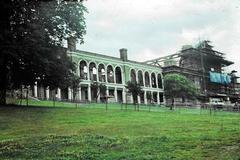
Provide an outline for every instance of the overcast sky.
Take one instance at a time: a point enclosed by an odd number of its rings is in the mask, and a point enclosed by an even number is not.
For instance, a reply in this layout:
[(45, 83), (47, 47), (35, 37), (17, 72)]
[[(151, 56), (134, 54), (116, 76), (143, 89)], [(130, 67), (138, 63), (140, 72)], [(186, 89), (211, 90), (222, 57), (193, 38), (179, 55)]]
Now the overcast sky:
[(87, 34), (85, 37), (85, 43), (77, 47), (78, 49), (119, 57), (119, 48), (128, 48), (128, 58), (132, 60), (143, 61), (156, 58), (175, 53), (181, 49), (181, 46), (187, 44), (194, 45), (200, 40), (206, 39), (212, 41), (214, 49), (225, 53), (228, 60), (234, 61), (235, 64), (229, 70), (234, 69), (240, 72), (240, 0), (86, 0), (85, 4), (89, 12), (86, 16), (87, 30)]

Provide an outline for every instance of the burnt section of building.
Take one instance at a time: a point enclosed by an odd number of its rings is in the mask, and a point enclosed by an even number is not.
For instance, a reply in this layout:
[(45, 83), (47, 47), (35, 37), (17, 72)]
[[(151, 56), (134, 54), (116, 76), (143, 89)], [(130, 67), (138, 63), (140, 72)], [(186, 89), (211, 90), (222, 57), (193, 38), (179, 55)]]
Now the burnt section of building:
[(240, 78), (235, 75), (236, 70), (229, 73), (224, 72), (224, 68), (233, 64), (233, 62), (225, 59), (225, 54), (220, 52), (213, 49), (213, 46), (210, 45), (210, 41), (205, 40), (200, 42), (194, 47), (190, 45), (186, 45), (182, 47), (182, 50), (177, 53), (167, 56), (148, 61), (146, 63), (162, 67), (163, 71), (163, 75), (170, 73), (177, 73), (181, 74), (185, 76), (194, 82), (196, 86), (200, 91), (199, 99), (203, 101), (208, 101), (212, 97), (219, 97), (229, 100), (233, 102), (237, 101), (239, 97), (239, 93), (236, 91), (239, 86), (237, 82), (237, 78)]

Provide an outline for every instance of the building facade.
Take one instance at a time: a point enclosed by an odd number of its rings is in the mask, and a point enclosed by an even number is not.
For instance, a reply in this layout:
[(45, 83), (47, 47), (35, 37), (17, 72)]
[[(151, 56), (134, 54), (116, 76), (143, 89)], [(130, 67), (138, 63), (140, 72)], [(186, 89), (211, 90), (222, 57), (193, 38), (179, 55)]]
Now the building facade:
[[(107, 87), (106, 93), (101, 93), (98, 97), (98, 102), (103, 102), (102, 98), (106, 95), (110, 96), (110, 102), (127, 103), (132, 103), (132, 96), (127, 91), (125, 87), (128, 81), (134, 81), (140, 84), (144, 92), (138, 97), (138, 102), (142, 104), (147, 104), (153, 102), (157, 104), (164, 103), (163, 84), (162, 73), (161, 68), (143, 63), (139, 62), (133, 61), (128, 60), (127, 55), (127, 49), (120, 49), (120, 58), (118, 58), (100, 54), (77, 50), (69, 51), (69, 55), (71, 55), (74, 62), (77, 66), (77, 70), (76, 74), (81, 78), (80, 87), (77, 96), (77, 100), (85, 102), (86, 101), (91, 102), (97, 97), (94, 94), (93, 88), (91, 88), (91, 83), (98, 82), (99, 84), (103, 84)], [(72, 100), (73, 96), (71, 90), (72, 89), (68, 89), (68, 93), (67, 98)], [(60, 98), (66, 98), (66, 91), (65, 93), (65, 97)]]
[[(74, 48), (69, 47), (68, 53), (72, 60), (76, 65), (76, 74), (81, 78), (80, 86), (77, 90), (77, 93), (74, 99), (79, 102), (96, 102), (96, 96), (97, 98), (97, 102), (104, 102), (104, 98), (107, 96), (110, 97), (108, 102), (119, 103), (132, 103), (133, 101), (132, 95), (127, 92), (126, 86), (128, 81), (134, 81), (140, 84), (142, 88), (143, 92), (138, 98), (138, 104), (147, 104), (151, 103), (158, 104), (164, 104), (164, 93), (162, 69), (158, 67), (144, 63), (135, 61), (128, 60), (127, 49), (120, 49), (120, 58), (105, 55), (101, 54), (84, 51), (77, 50), (73, 47)], [(63, 89), (59, 89), (55, 92), (49, 91), (49, 89), (41, 87), (37, 85), (33, 87), (33, 96), (44, 99), (51, 99), (55, 96), (57, 99), (67, 101), (73, 101), (73, 90), (70, 88)], [(98, 97), (91, 86), (91, 84), (96, 83), (106, 85), (106, 93), (99, 92), (101, 93)]]

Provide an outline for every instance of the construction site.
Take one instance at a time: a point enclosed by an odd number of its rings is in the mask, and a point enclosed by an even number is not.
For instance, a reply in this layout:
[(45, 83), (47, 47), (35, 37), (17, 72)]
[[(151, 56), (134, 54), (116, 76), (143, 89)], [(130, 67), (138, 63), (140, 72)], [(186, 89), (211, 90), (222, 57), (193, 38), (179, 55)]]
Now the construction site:
[[(239, 103), (239, 93), (240, 85), (237, 80), (240, 77), (236, 76), (236, 70), (233, 70), (227, 73), (226, 68), (234, 63), (226, 59), (224, 53), (214, 50), (212, 45), (210, 45), (210, 41), (205, 40), (199, 42), (196, 46), (188, 45), (184, 45), (180, 51), (174, 54), (147, 61), (145, 63), (161, 67), (164, 75), (171, 73), (177, 73), (185, 76), (194, 82), (194, 83), (199, 90), (200, 94), (197, 98), (197, 103), (207, 103), (215, 101), (221, 102), (222, 101), (228, 103)], [(188, 101), (187, 99), (183, 98), (178, 98), (177, 102), (182, 103)]]

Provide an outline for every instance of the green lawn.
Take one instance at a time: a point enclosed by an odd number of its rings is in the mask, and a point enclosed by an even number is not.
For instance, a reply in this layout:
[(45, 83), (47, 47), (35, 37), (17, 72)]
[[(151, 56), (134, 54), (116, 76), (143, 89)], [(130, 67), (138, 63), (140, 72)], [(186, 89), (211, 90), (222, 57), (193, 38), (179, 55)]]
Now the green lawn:
[[(0, 159), (101, 159), (166, 159), (227, 159), (240, 159), (240, 113), (218, 112), (214, 112), (211, 116), (207, 110), (201, 111), (198, 109), (178, 109), (171, 111), (163, 107), (152, 107), (150, 112), (148, 112), (148, 107), (140, 106), (140, 112), (133, 111), (133, 106), (128, 106), (128, 110), (121, 110), (121, 105), (113, 104), (109, 104), (109, 110), (105, 111), (105, 104), (90, 104), (80, 105), (76, 108), (74, 104), (57, 102), (55, 107), (40, 107), (36, 106), (28, 107), (0, 107)], [(50, 106), (53, 102), (29, 102), (34, 105)]]

